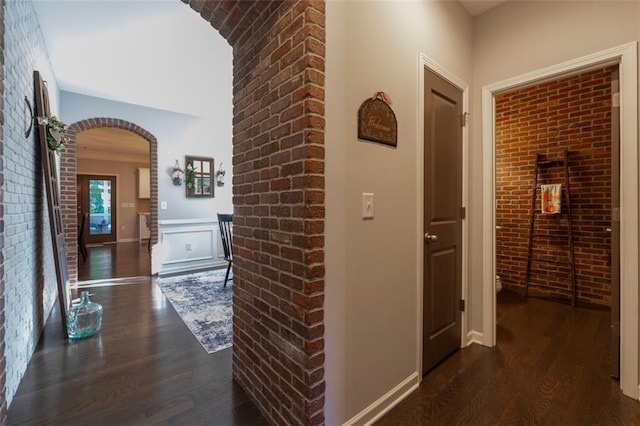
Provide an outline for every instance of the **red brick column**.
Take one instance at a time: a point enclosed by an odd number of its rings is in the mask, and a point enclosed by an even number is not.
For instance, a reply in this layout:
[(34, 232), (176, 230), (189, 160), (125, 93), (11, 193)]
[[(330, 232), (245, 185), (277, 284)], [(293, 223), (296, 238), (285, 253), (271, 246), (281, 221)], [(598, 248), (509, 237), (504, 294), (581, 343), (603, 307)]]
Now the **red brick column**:
[(324, 96), (325, 4), (321, 1), (283, 1), (265, 2), (184, 0), (228, 40), (234, 51), (233, 175), (234, 231), (234, 340), (233, 377), (246, 391), (272, 424), (324, 424), (324, 418), (324, 242)]
[(150, 176), (151, 186), (150, 203), (151, 225), (151, 244), (155, 244), (158, 238), (157, 225), (158, 218), (157, 205), (158, 190), (157, 181), (157, 162), (158, 158), (156, 138), (149, 132), (137, 125), (124, 120), (111, 118), (93, 118), (73, 123), (67, 128), (66, 135), (69, 140), (60, 158), (60, 200), (62, 219), (64, 225), (65, 241), (65, 247), (67, 251), (67, 264), (71, 283), (77, 282), (77, 263), (78, 259), (77, 252), (77, 152), (77, 146), (76, 137), (78, 133), (95, 128), (116, 128), (129, 131), (138, 135), (148, 141), (150, 145)]

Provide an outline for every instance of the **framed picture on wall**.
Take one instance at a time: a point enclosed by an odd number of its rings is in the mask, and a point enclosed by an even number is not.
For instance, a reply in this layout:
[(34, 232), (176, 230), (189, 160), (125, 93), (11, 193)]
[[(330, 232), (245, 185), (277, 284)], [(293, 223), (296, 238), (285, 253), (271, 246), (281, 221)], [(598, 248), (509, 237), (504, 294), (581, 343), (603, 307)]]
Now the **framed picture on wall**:
[(208, 157), (186, 156), (186, 186), (186, 197), (192, 198), (214, 197), (214, 190), (211, 184), (214, 159)]

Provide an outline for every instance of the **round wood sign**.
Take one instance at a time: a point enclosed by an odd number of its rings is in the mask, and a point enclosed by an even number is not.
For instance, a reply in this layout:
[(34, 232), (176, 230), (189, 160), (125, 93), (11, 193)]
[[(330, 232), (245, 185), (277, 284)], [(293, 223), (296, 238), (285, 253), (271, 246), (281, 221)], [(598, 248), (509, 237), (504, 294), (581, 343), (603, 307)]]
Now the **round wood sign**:
[(363, 102), (358, 111), (358, 138), (397, 147), (397, 122), (395, 114), (389, 105), (384, 101), (378, 98), (373, 99), (368, 99)]

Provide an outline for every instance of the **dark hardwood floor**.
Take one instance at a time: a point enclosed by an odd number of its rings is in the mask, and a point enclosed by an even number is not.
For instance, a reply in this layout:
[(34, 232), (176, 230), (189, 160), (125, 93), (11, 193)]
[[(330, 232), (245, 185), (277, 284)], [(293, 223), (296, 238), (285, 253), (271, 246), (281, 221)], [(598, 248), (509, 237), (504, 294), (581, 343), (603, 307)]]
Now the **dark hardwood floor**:
[(107, 244), (87, 247), (88, 255), (86, 261), (82, 261), (82, 256), (78, 255), (78, 281), (88, 281), (141, 276), (150, 276), (150, 252), (146, 242), (126, 242), (128, 243)]
[(153, 424), (176, 425), (265, 425), (266, 421), (241, 388), (232, 381), (231, 372), (232, 348), (209, 355), (191, 333), (151, 278), (135, 280), (137, 284), (89, 288), (92, 300), (102, 304), (104, 309), (103, 327), (99, 335), (76, 342), (63, 340), (57, 304), (48, 321), (41, 339), (9, 409), (9, 425), (142, 425)]
[[(9, 410), (9, 425), (144, 425), (148, 424), (183, 425), (265, 425), (266, 421), (243, 391), (231, 378), (231, 348), (208, 356), (150, 277), (131, 281), (137, 284), (90, 288), (92, 299), (104, 305), (104, 324), (100, 335), (73, 343), (62, 339), (57, 306), (54, 310)], [(520, 296), (505, 290), (499, 294), (498, 315), (498, 344), (496, 349), (473, 345), (457, 352), (426, 376), (419, 388), (375, 424), (380, 425), (448, 425), (452, 424), (495, 425), (609, 425), (640, 425), (640, 403), (621, 395), (618, 382), (609, 377), (609, 311), (590, 308), (571, 308), (564, 304)]]
[(526, 299), (506, 290), (499, 293), (497, 336), (497, 348), (472, 345), (457, 352), (425, 376), (419, 388), (375, 424), (382, 425), (611, 425), (640, 425), (640, 403), (622, 395), (618, 382), (609, 377), (609, 311), (595, 308), (572, 308), (567, 305), (533, 298)]

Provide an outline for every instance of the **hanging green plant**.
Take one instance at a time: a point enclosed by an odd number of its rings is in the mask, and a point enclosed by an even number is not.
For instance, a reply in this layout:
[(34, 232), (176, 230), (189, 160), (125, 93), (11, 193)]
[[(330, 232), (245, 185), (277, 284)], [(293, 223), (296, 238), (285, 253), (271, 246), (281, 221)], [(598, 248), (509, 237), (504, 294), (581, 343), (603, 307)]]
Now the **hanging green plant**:
[(196, 168), (194, 167), (192, 162), (188, 162), (186, 166), (186, 182), (187, 186), (191, 191), (195, 190), (195, 172)]
[(45, 117), (37, 117), (38, 125), (46, 125), (46, 134), (48, 147), (60, 154), (65, 148), (64, 144), (68, 141), (64, 135), (64, 131), (67, 126), (55, 116), (49, 116)]

